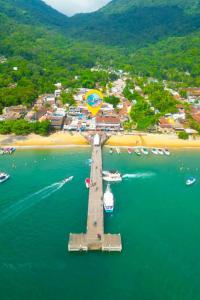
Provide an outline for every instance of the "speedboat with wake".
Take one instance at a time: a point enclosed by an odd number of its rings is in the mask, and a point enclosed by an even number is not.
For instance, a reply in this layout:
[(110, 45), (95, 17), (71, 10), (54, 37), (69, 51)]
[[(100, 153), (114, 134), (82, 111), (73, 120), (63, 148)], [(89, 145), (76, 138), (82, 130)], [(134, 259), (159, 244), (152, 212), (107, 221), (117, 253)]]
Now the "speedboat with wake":
[(10, 175), (9, 175), (5, 173), (0, 173), (0, 183), (2, 183), (6, 181), (10, 178)]
[(108, 184), (106, 190), (104, 194), (103, 200), (105, 212), (108, 213), (113, 212), (114, 208), (114, 197), (110, 187), (110, 184)]
[(193, 185), (196, 181), (196, 178), (191, 176), (192, 177), (189, 177), (186, 181), (186, 185), (189, 186)]
[(120, 182), (122, 181), (122, 177), (120, 173), (117, 171), (104, 171), (102, 172), (103, 174), (103, 180), (109, 182)]
[(73, 180), (74, 176), (71, 176), (67, 178), (63, 180), (62, 179), (62, 183), (64, 183), (64, 184), (69, 182)]

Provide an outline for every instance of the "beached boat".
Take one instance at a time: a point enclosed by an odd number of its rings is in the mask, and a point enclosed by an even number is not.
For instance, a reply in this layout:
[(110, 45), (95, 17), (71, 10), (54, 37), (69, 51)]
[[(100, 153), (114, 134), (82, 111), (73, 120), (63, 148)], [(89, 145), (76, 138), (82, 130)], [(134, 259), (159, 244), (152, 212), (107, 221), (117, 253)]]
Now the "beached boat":
[(89, 190), (91, 183), (91, 179), (90, 178), (86, 178), (85, 181), (86, 188), (88, 188)]
[(163, 151), (165, 155), (170, 156), (170, 151), (168, 149), (164, 149)]
[(192, 177), (189, 177), (186, 181), (186, 185), (189, 186), (193, 185), (196, 181), (196, 178), (191, 176)]
[(122, 181), (122, 177), (120, 173), (117, 171), (103, 171), (103, 180), (107, 181), (108, 182), (120, 182)]
[(75, 176), (72, 176), (68, 177), (62, 181), (62, 183), (66, 183), (72, 181), (74, 177)]
[(110, 187), (110, 184), (108, 184), (105, 192), (104, 195), (103, 199), (104, 207), (106, 213), (110, 213), (113, 212), (114, 208), (114, 197)]
[(158, 149), (154, 148), (152, 148), (151, 152), (153, 153), (151, 154), (158, 155), (159, 154)]
[(164, 155), (164, 151), (162, 149), (158, 149), (158, 154), (160, 155)]
[(141, 153), (145, 155), (148, 155), (149, 153), (148, 149), (146, 148), (141, 148)]
[(128, 148), (128, 154), (132, 154), (133, 150), (130, 148)]
[(6, 181), (10, 178), (10, 175), (9, 175), (5, 173), (0, 173), (0, 183), (2, 183)]

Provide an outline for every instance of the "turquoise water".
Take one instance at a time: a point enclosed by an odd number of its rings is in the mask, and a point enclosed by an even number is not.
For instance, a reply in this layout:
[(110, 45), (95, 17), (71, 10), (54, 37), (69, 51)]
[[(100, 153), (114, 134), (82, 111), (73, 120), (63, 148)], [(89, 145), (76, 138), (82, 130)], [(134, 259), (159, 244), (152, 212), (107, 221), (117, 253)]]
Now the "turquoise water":
[[(61, 300), (102, 299), (111, 300), (115, 299), (154, 300), (200, 300), (200, 167), (199, 163), (200, 152), (192, 151), (174, 152), (171, 157), (137, 157), (126, 153), (109, 155), (108, 150), (104, 150), (104, 169), (117, 169), (124, 174), (132, 174), (125, 177), (122, 183), (111, 185), (116, 199), (115, 210), (112, 216), (106, 216), (105, 225), (107, 232), (122, 234), (123, 248), (123, 253), (67, 253), (68, 236), (70, 232), (78, 233), (86, 230), (87, 198), (88, 192), (85, 187), (84, 180), (89, 174), (88, 160), (90, 156), (90, 149), (72, 149), (65, 150), (19, 151), (12, 156), (0, 156), (0, 170), (5, 171), (11, 174), (11, 179), (7, 182), (0, 185), (0, 293), (0, 300)], [(197, 176), (197, 184), (191, 187), (185, 187), (185, 180), (189, 175)], [(59, 183), (63, 178), (72, 175), (76, 176), (73, 181), (63, 186)]]

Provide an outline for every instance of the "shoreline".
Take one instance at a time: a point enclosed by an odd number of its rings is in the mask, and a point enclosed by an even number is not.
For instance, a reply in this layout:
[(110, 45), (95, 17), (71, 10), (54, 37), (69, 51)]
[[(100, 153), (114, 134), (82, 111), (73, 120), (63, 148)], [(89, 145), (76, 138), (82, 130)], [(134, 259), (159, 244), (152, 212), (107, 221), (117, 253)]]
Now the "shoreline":
[[(44, 137), (32, 134), (28, 136), (24, 136), (4, 135), (0, 135), (0, 147), (14, 147), (17, 149), (61, 149), (66, 148), (85, 147), (91, 147), (86, 140), (81, 134), (77, 133), (70, 134), (70, 133), (57, 132), (47, 137)], [(139, 134), (135, 133), (131, 135), (115, 135), (111, 136), (104, 147), (134, 148), (142, 147), (151, 148), (160, 148), (183, 149), (200, 149), (200, 138), (196, 139), (182, 140), (178, 139), (176, 135), (156, 134)]]

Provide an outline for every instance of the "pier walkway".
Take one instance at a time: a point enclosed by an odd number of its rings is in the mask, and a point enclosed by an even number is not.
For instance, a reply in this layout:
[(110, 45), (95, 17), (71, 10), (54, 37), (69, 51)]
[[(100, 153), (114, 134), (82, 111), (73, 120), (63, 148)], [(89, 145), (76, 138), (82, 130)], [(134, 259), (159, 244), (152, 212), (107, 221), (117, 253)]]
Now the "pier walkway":
[(90, 174), (91, 184), (89, 191), (88, 211), (87, 218), (87, 232), (80, 234), (70, 234), (68, 248), (69, 251), (87, 251), (91, 250), (112, 251), (121, 251), (122, 249), (121, 238), (120, 234), (104, 234), (104, 219), (103, 196), (102, 168), (102, 149), (101, 145), (104, 141), (104, 137), (102, 137), (101, 142), (98, 146), (93, 144), (92, 153), (91, 176)]

